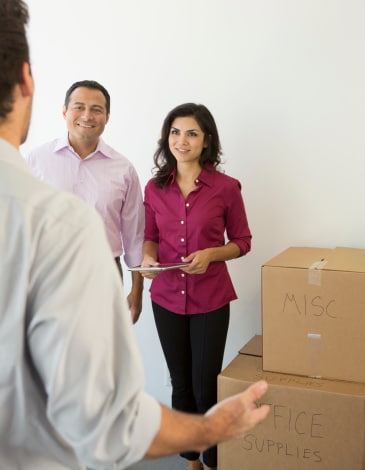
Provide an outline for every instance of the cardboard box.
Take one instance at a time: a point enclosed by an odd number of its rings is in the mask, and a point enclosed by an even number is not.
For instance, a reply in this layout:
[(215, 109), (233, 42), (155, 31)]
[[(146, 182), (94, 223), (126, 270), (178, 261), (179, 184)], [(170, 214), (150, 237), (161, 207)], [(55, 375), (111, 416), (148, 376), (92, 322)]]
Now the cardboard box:
[(221, 373), (218, 377), (218, 401), (240, 392), (259, 379), (265, 379), (269, 384), (269, 390), (258, 405), (265, 403), (270, 405), (271, 411), (266, 420), (247, 433), (242, 439), (229, 441), (218, 446), (218, 470), (338, 470), (365, 470), (365, 384), (311, 378), (262, 371), (262, 338), (256, 335), (251, 341)]
[(352, 381), (365, 382), (365, 368), (359, 365), (365, 357), (365, 250), (348, 248), (317, 248), (291, 247), (269, 261), (262, 266), (262, 314), (263, 336), (263, 370), (315, 377)]

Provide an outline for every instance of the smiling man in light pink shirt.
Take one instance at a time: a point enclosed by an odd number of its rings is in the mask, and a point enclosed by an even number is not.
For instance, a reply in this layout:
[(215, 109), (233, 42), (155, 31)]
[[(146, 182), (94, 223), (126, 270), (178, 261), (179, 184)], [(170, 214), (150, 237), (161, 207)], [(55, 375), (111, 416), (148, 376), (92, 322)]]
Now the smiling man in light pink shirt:
[[(129, 266), (135, 266), (141, 263), (144, 223), (144, 214), (142, 194), (139, 180), (135, 169), (129, 160), (105, 143), (101, 137), (110, 116), (110, 97), (108, 91), (98, 82), (87, 80), (73, 83), (66, 93), (63, 114), (69, 132), (62, 138), (48, 142), (30, 152), (26, 158), (34, 173), (42, 180), (58, 188), (75, 194), (97, 210), (103, 219), (109, 243), (118, 268), (122, 276), (120, 257), (123, 254), (125, 263)], [(132, 289), (128, 296), (128, 302), (134, 324), (138, 320), (142, 307), (143, 277), (137, 272), (132, 272)]]

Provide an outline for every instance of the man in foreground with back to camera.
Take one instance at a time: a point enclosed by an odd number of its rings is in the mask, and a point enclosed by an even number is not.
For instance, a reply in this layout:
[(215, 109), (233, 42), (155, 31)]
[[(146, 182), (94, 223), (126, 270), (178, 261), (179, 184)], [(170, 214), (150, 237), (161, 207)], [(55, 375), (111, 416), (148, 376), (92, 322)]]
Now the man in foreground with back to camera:
[(28, 45), (25, 32), (29, 13), (23, 0), (0, 0), (0, 225), (1, 229), (0, 246), (0, 467), (4, 469), (41, 470), (84, 469), (86, 465), (94, 469), (124, 469), (137, 461), (192, 449), (202, 450), (216, 443), (239, 437), (265, 418), (269, 410), (268, 405), (256, 409), (255, 402), (267, 391), (267, 382), (258, 382), (242, 393), (217, 404), (204, 415), (189, 415), (169, 409), (144, 392), (143, 369), (125, 297), (100, 217), (82, 201), (70, 194), (60, 192), (35, 178), (19, 152), (19, 147), (26, 139), (30, 120), (34, 87), (30, 70)]

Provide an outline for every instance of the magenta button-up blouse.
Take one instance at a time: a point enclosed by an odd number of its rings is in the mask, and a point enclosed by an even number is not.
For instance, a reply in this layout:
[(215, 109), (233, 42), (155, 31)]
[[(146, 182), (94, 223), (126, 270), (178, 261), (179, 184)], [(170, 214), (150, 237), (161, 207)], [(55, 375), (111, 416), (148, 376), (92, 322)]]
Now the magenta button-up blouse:
[[(240, 249), (240, 257), (249, 252), (251, 244), (251, 235), (247, 219), (239, 181), (207, 165), (201, 172), (196, 181), (197, 188), (184, 198), (175, 180), (175, 171), (171, 176), (166, 188), (157, 188), (152, 178), (147, 184), (145, 190), (145, 241), (152, 241), (158, 243), (158, 261), (162, 263), (167, 262), (178, 262), (192, 252), (210, 247), (223, 246), (228, 240), (237, 244)], [(175, 313), (182, 314), (190, 314), (205, 313), (219, 308), (237, 298), (227, 267), (225, 262), (212, 262), (204, 274), (187, 274), (180, 270), (164, 271), (153, 280), (150, 289), (152, 301)]]

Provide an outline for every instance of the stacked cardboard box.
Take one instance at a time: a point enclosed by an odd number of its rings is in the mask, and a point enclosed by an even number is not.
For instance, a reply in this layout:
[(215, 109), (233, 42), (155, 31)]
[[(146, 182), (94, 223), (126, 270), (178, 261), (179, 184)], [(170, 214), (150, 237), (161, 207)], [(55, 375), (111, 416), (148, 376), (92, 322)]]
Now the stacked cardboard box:
[(263, 370), (333, 379), (361, 382), (365, 382), (365, 368), (358, 365), (365, 357), (365, 250), (348, 248), (337, 248), (333, 249), (292, 247), (286, 250), (262, 266), (262, 313), (263, 335)]
[(218, 400), (243, 390), (258, 379), (264, 378), (269, 384), (269, 390), (263, 401), (271, 405), (271, 412), (267, 420), (240, 440), (222, 444), (218, 446), (219, 470), (260, 470), (264, 469), (291, 470), (314, 469), (325, 470), (365, 470), (365, 370), (362, 366), (362, 360), (365, 356), (365, 250), (345, 248), (328, 249), (316, 248), (289, 248), (262, 266), (262, 307), (263, 337), (255, 337), (238, 355), (218, 377)]

